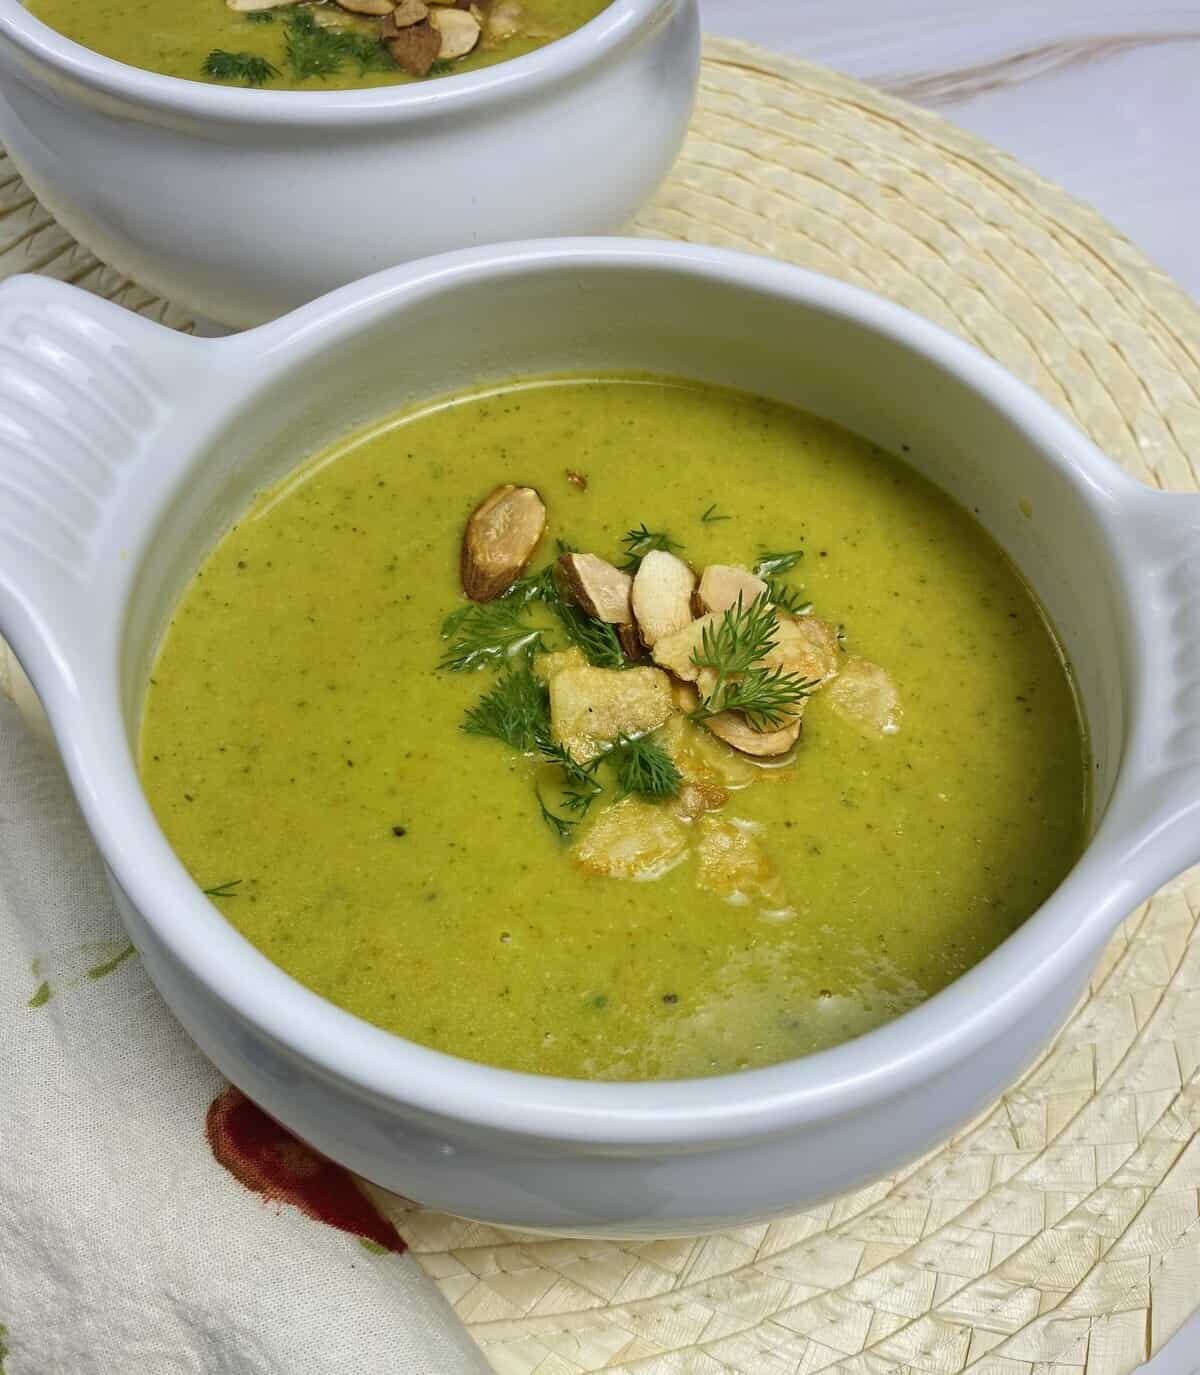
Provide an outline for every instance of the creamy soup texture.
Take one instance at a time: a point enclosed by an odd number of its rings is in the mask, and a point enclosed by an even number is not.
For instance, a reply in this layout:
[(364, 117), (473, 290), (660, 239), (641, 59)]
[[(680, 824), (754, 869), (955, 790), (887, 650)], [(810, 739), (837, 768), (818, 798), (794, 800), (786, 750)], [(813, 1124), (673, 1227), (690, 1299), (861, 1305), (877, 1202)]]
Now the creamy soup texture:
[[(347, 0), (348, 9), (331, 0), (256, 10), (234, 10), (223, 0), (123, 0), (28, 0), (29, 9), (51, 27), (95, 52), (153, 72), (186, 79), (283, 89), (354, 89), (375, 87), (482, 68), (532, 51), (579, 28), (606, 8), (609, 0), (485, 0), (447, 20), (443, 16), (454, 4), (433, 4), (405, 11), (415, 0), (391, 8), (371, 0)], [(394, 24), (393, 15), (403, 20), (424, 11), (428, 13), (416, 23)], [(431, 33), (440, 22), (450, 36)]]
[[(765, 1065), (829, 1046), (875, 1027), (940, 990), (1013, 932), (1053, 890), (1079, 854), (1087, 819), (1086, 750), (1068, 668), (1038, 607), (1006, 558), (968, 515), (897, 459), (818, 419), (741, 394), (644, 378), (552, 379), (418, 409), (349, 438), (261, 496), (212, 553), (177, 606), (147, 690), (141, 738), (141, 775), (155, 811), (176, 852), (227, 918), (277, 964), (318, 993), (386, 1029), (459, 1056), (523, 1070), (596, 1079), (684, 1078)], [(825, 689), (810, 698), (795, 752), (763, 769), (693, 728), (735, 765), (719, 817), (682, 822), (685, 841), (660, 876), (640, 881), (602, 876), (579, 859), (612, 803), (608, 796), (560, 836), (541, 810), (572, 819), (537, 763), (461, 724), (501, 675), (495, 667), (448, 672), (443, 618), (462, 604), (458, 548), (468, 513), (504, 481), (536, 487), (548, 520), (531, 572), (554, 560), (557, 541), (617, 561), (628, 530), (668, 531), (690, 565), (750, 564), (764, 549), (804, 551), (787, 576), (824, 621), (843, 628), (840, 663), (863, 658), (885, 668), (899, 698), (894, 731), (863, 730)], [(772, 873), (769, 888), (733, 892), (707, 879), (698, 839), (708, 824), (748, 838)], [(635, 798), (629, 804), (661, 813), (673, 803)]]

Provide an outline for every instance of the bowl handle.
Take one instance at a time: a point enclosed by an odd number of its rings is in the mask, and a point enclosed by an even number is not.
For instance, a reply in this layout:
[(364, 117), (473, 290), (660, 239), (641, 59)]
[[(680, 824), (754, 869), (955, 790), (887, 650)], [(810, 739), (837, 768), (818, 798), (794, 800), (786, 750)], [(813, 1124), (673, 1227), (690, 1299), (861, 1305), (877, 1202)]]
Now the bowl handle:
[(123, 533), (130, 528), (130, 502), (168, 463), (162, 440), (192, 405), (214, 341), (198, 340), (154, 323), (77, 288), (38, 276), (16, 276), (0, 284), (0, 629), (35, 680), (71, 678), (96, 666), (104, 644), (99, 638), (97, 604), (123, 551)]
[(1120, 870), (1123, 880), (1139, 889), (1139, 900), (1200, 860), (1200, 493), (1166, 493), (1139, 486), (1130, 505), (1131, 524), (1122, 529), (1127, 552), (1137, 561), (1136, 594), (1141, 601), (1143, 631), (1130, 649), (1136, 660), (1131, 676), (1141, 700), (1133, 703), (1114, 815), (1105, 817), (1105, 829), (1128, 838)]

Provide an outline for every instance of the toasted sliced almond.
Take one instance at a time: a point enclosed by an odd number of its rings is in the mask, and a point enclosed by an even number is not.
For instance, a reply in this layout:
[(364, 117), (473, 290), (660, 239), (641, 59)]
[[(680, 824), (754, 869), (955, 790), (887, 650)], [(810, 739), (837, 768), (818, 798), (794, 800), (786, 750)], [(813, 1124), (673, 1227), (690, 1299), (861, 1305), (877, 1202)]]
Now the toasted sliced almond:
[(709, 614), (691, 622), (682, 629), (661, 637), (654, 644), (652, 655), (656, 663), (667, 669), (683, 682), (697, 682), (700, 670), (692, 660), (692, 656), (701, 648), (703, 634), (705, 629), (714, 625), (720, 618), (715, 614)]
[(455, 60), (468, 55), (478, 43), (481, 33), (481, 24), (469, 11), (453, 8), (437, 7), (430, 11), (429, 20), (439, 32), (442, 40), (438, 56), (442, 60)]
[(390, 14), (395, 7), (394, 0), (336, 0), (337, 4), (343, 9), (355, 14), (373, 16), (382, 16)]
[(735, 606), (740, 596), (743, 607), (748, 607), (759, 597), (768, 591), (766, 583), (748, 570), (737, 566), (716, 564), (705, 567), (698, 588), (698, 597), (703, 613), (720, 613)]
[(428, 18), (429, 10), (423, 0), (401, 0), (381, 24), (381, 36), (386, 40), (397, 35), (400, 29), (407, 28)]
[(780, 667), (790, 673), (823, 682), (834, 677), (839, 671), (839, 653), (836, 627), (830, 623), (813, 616), (796, 617), (780, 612), (776, 618), (775, 647), (759, 662), (770, 668)]
[(568, 552), (559, 557), (557, 567), (572, 599), (590, 616), (615, 625), (626, 624), (632, 622), (631, 590), (633, 578), (594, 554)]
[(684, 858), (688, 842), (688, 832), (669, 809), (630, 796), (604, 809), (573, 849), (573, 860), (585, 874), (635, 881), (647, 881), (659, 878)]
[(748, 823), (737, 819), (707, 815), (699, 820), (697, 882), (700, 887), (738, 905), (758, 900), (778, 909), (786, 900), (781, 880), (772, 862)]
[(671, 553), (653, 549), (643, 559), (633, 580), (632, 601), (633, 611), (642, 639), (652, 649), (659, 639), (685, 628), (692, 621), (691, 598), (696, 579), (688, 565)]
[[(802, 723), (802, 710), (793, 719), (790, 725), (775, 731), (759, 732), (750, 727), (741, 712), (731, 711), (722, 712), (706, 720), (704, 724), (711, 733), (741, 753), (757, 758), (773, 758), (784, 754), (794, 746), (799, 737)], [(798, 705), (803, 708), (804, 702)]]
[(522, 21), (522, 7), (518, 0), (496, 0), (485, 23), (485, 38), (489, 46), (508, 40), (520, 32)]
[(898, 692), (890, 675), (880, 665), (852, 655), (845, 662), (837, 679), (828, 690), (828, 696), (837, 714), (868, 734), (890, 735), (899, 732), (902, 713)]
[(632, 623), (617, 624), (615, 628), (619, 644), (627, 659), (635, 662), (645, 658), (646, 654), (645, 647), (638, 632), (636, 625)]
[(576, 759), (586, 762), (602, 752), (605, 745), (621, 734), (636, 735), (653, 729), (665, 722), (674, 710), (668, 675), (649, 667), (620, 670), (588, 667), (567, 669), (556, 673), (549, 683), (552, 731), (554, 739), (567, 747)]
[(588, 486), (588, 478), (584, 473), (568, 468), (565, 472), (566, 480), (580, 491), (586, 491)]
[(547, 683), (559, 673), (568, 669), (583, 668), (589, 666), (586, 657), (578, 647), (573, 646), (564, 650), (534, 655), (532, 666), (534, 674), (542, 681)]
[[(385, 45), (396, 64), (413, 76), (426, 77), (439, 55), (442, 42), (441, 34), (427, 18), (416, 23), (399, 28), (391, 37), (385, 37)], [(475, 598), (483, 601), (489, 598)]]
[[(490, 601), (503, 594), (524, 571), (537, 546), (545, 527), (546, 508), (533, 488), (505, 484), (497, 488), (474, 510), (467, 523), (463, 539), (460, 563), (461, 580), (466, 596), (478, 602)], [(402, 43), (408, 36), (419, 34), (424, 25), (418, 24), (404, 30), (389, 43)]]

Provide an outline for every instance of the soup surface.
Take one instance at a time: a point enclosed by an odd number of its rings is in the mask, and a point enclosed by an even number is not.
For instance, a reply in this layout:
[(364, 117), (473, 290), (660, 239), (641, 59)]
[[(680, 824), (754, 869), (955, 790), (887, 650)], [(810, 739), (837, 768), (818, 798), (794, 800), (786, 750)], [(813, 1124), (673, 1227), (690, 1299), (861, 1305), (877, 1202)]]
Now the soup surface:
[(289, 89), (351, 89), (375, 87), (481, 68), (534, 50), (578, 28), (606, 8), (610, 0), (487, 0), (459, 11), (452, 3), (424, 4), (423, 0), (347, 0), (347, 8), (332, 0), (237, 11), (221, 0), (96, 0), (81, 5), (72, 0), (27, 0), (29, 10), (51, 27), (95, 52), (156, 73), (195, 80)]
[[(620, 377), (539, 381), (403, 414), (320, 455), (258, 500), (213, 552), (178, 605), (146, 692), (140, 765), (150, 801), (176, 852), (230, 921), (279, 966), (336, 1003), (405, 1037), (469, 1058), (529, 1071), (602, 1079), (692, 1077), (781, 1061), (855, 1036), (929, 997), (991, 951), (1051, 893), (1081, 850), (1087, 801), (1085, 747), (1069, 674), (1037, 605), (1001, 552), (965, 512), (896, 459), (824, 421), (747, 396), (683, 384)], [(641, 741), (708, 762), (698, 775), (719, 783), (688, 816), (681, 797), (626, 797), (604, 758), (587, 783), (462, 725), (533, 664), (543, 678), (555, 665), (519, 643), (501, 666), (445, 667), (464, 647), (459, 550), (467, 515), (499, 482), (529, 483), (545, 503), (548, 523), (530, 572), (555, 560), (556, 542), (633, 563), (660, 531), (693, 567), (754, 563), (780, 549), (772, 593), (799, 613), (789, 623), (842, 628), (836, 678), (806, 701), (802, 738), (789, 754), (756, 764), (680, 714)], [(611, 863), (613, 816), (658, 829), (660, 853), (642, 867)], [(834, 690), (865, 664), (889, 689), (882, 720)], [(547, 650), (565, 642), (537, 604), (530, 606)], [(605, 790), (581, 809), (570, 804), (571, 783)]]

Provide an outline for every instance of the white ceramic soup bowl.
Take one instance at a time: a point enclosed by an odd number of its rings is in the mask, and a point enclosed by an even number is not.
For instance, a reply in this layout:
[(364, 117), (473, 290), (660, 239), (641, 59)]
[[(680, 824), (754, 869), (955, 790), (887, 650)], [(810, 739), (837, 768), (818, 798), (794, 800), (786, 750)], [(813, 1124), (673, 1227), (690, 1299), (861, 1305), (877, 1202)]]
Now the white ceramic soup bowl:
[[(0, 286), (0, 627), (37, 685), (137, 949), (171, 1009), (211, 1059), (270, 1113), (322, 1151), (370, 1179), (435, 1208), (511, 1226), (575, 1233), (655, 1235), (730, 1226), (800, 1208), (883, 1175), (940, 1141), (1012, 1083), (1063, 1023), (1120, 918), (1200, 855), (1200, 497), (1157, 493), (1126, 476), (1050, 406), (970, 346), (879, 297), (788, 266), (711, 249), (628, 240), (561, 240), (468, 251), (388, 271), (241, 336), (207, 341), (174, 333), (62, 284), (22, 277)], [(140, 789), (133, 753), (144, 686), (163, 624), (201, 559), (260, 489), (349, 429), (415, 400), (520, 375), (617, 367), (686, 377), (748, 389), (835, 419), (906, 459), (974, 513), (1024, 571), (1059, 631), (1076, 672), (1094, 752), (1094, 820), (1088, 849), (1052, 897), (994, 953), (926, 1004), (859, 1039), (794, 1062), (731, 1076), (671, 1083), (601, 1084), (525, 1075), (459, 1060), (376, 1029), (303, 988), (246, 943), (198, 888), (167, 844)]]
[(607, 233), (619, 230), (660, 183), (678, 152), (690, 116), (699, 64), (697, 0), (617, 0), (580, 30), (529, 54), (480, 71), (363, 92), (258, 90), (185, 81), (148, 72), (105, 58), (65, 38), (36, 19), (19, 0), (0, 0), (0, 140), (34, 192), (64, 225), (99, 257), (172, 301), (216, 322), (240, 327), (261, 323), (358, 277), (429, 254), (524, 236)]

